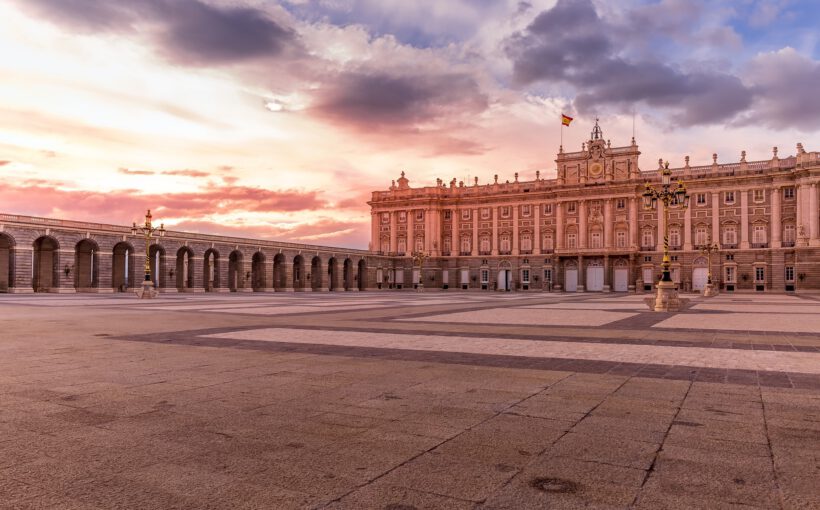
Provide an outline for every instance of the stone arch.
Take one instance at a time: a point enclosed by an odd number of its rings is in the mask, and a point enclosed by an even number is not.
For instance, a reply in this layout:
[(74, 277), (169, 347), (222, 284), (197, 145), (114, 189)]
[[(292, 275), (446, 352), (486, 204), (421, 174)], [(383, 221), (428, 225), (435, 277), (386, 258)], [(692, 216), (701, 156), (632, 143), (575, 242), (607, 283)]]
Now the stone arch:
[(33, 243), (33, 272), (32, 287), (35, 292), (50, 292), (54, 287), (59, 287), (60, 277), (60, 256), (59, 252), (60, 246), (59, 242), (53, 237), (49, 236), (40, 236)]
[(123, 241), (115, 244), (112, 250), (112, 286), (115, 291), (120, 292), (125, 292), (128, 288), (137, 286), (139, 282), (137, 278), (137, 269), (135, 261), (135, 251), (133, 246), (127, 242)]
[(322, 262), (320, 257), (317, 255), (312, 258), (311, 263), (310, 277), (311, 289), (313, 291), (322, 291)]
[(242, 252), (238, 250), (234, 250), (229, 254), (228, 265), (228, 288), (230, 292), (235, 292), (240, 288), (244, 288), (244, 282), (245, 276), (243, 270), (243, 256)]
[(293, 287), (295, 291), (300, 291), (304, 290), (305, 280), (305, 268), (304, 257), (301, 255), (296, 255), (293, 260), (292, 279)]
[(706, 267), (708, 262), (707, 263), (707, 258), (703, 256), (696, 257), (693, 261), (692, 265), (695, 266), (701, 266)]
[(149, 246), (149, 256), (151, 280), (153, 281), (155, 289), (165, 288), (167, 284), (167, 274), (166, 261), (165, 259), (166, 251), (164, 247), (158, 244), (153, 244)]
[(273, 265), (273, 286), (275, 291), (284, 291), (287, 286), (286, 261), (285, 256), (281, 253), (274, 256)]
[(203, 283), (206, 292), (213, 292), (220, 288), (219, 258), (220, 258), (219, 252), (213, 248), (209, 248), (204, 254), (203, 261)]
[(16, 244), (14, 238), (10, 235), (4, 232), (0, 232), (0, 293), (5, 293), (14, 287), (15, 277), (15, 248)]
[(328, 261), (327, 265), (328, 267), (328, 287), (330, 291), (334, 291), (338, 290), (338, 265), (336, 257), (331, 257)]
[(75, 245), (74, 267), (73, 270), (74, 286), (77, 291), (84, 292), (91, 292), (98, 287), (99, 277), (99, 247), (96, 241), (89, 239), (83, 239)]
[(251, 271), (252, 275), (252, 290), (255, 292), (262, 292), (267, 286), (265, 268), (266, 257), (263, 252), (257, 250), (252, 257), (252, 267)]
[(353, 261), (349, 258), (345, 258), (343, 265), (343, 287), (345, 291), (351, 290), (353, 286)]
[(177, 251), (176, 258), (176, 285), (178, 292), (191, 292), (194, 286), (194, 252), (189, 246), (183, 246)]
[(357, 270), (358, 290), (362, 291), (366, 290), (367, 280), (367, 267), (366, 260), (363, 258), (359, 260)]

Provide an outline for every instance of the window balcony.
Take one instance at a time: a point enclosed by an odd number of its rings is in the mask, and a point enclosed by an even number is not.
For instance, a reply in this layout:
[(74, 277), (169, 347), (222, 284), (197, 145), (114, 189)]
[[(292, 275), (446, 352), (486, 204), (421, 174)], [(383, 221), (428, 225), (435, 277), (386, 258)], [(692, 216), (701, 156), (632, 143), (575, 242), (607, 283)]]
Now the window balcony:
[(722, 245), (722, 249), (729, 249), (733, 250), (738, 248), (738, 245), (735, 243), (730, 244), (728, 243), (723, 243)]
[(532, 250), (521, 250), (520, 253), (520, 255), (530, 255), (532, 254)]
[(682, 250), (682, 246), (680, 245), (670, 245), (670, 251), (680, 251)]
[(655, 246), (653, 245), (645, 245), (641, 246), (641, 251), (655, 251)]
[(479, 255), (483, 256), (487, 256), (491, 255), (491, 252), (489, 251), (479, 251)]
[(471, 251), (462, 251), (458, 253), (460, 254), (458, 255), (463, 256), (469, 256), (471, 255)]
[(783, 247), (790, 248), (795, 246), (795, 241), (783, 241), (782, 244)]
[(511, 251), (507, 250), (508, 251), (499, 251), (499, 255), (511, 255)]
[(753, 248), (761, 249), (762, 248), (768, 248), (768, 243), (752, 243), (751, 246)]
[(546, 249), (542, 249), (542, 253), (545, 254), (550, 254), (554, 253), (554, 249), (550, 249), (544, 248)]
[(450, 251), (448, 250), (446, 251), (442, 251), (441, 254), (443, 256), (450, 256)]

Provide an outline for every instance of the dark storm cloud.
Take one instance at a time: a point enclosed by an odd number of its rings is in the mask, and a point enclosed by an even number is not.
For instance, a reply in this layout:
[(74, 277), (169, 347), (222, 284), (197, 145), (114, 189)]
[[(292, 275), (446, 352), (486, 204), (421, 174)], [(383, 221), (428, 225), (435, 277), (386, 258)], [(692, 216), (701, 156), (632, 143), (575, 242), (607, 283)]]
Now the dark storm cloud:
[[(630, 109), (635, 102), (644, 102), (652, 106), (668, 109), (677, 122), (686, 125), (710, 123), (731, 119), (751, 105), (752, 93), (736, 76), (709, 70), (684, 71), (649, 57), (633, 60), (623, 56), (623, 49), (612, 35), (621, 32), (620, 28), (602, 20), (590, 0), (560, 0), (553, 8), (539, 14), (523, 32), (514, 35), (507, 42), (506, 52), (513, 61), (513, 78), (518, 85), (528, 85), (538, 82), (557, 82), (572, 85), (577, 91), (575, 105), (583, 114), (607, 106), (623, 110)], [(640, 27), (647, 31), (652, 27)]]
[(475, 80), (467, 74), (455, 73), (440, 74), (392, 75), (386, 72), (354, 72), (342, 74), (335, 80), (329, 80), (323, 89), (317, 92), (315, 111), (320, 116), (362, 129), (406, 126), (457, 117), (463, 114), (483, 111), (487, 106), (488, 100)]
[(126, 2), (116, 2), (105, 0), (17, 0), (21, 7), (27, 11), (61, 26), (84, 32), (130, 32), (146, 34), (165, 56), (171, 61), (188, 65), (204, 65), (229, 63), (260, 56), (276, 56), (298, 45), (296, 33), (274, 20), (262, 10), (244, 6), (217, 6), (198, 0), (130, 0)]

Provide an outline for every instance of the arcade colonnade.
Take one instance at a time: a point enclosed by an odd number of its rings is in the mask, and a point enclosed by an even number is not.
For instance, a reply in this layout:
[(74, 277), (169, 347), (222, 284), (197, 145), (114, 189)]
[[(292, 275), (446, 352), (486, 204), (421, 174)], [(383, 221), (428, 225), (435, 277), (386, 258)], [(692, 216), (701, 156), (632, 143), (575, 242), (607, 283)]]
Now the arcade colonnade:
[[(370, 255), (367, 251), (169, 231), (165, 237), (154, 240), (148, 254), (152, 278), (160, 292), (276, 292), (299, 291), (361, 291), (376, 287), (376, 277), (387, 258)], [(103, 293), (128, 291), (140, 285), (144, 277), (145, 247), (143, 238), (131, 236), (129, 227), (0, 214), (0, 292), (22, 293), (35, 292), (90, 292)]]

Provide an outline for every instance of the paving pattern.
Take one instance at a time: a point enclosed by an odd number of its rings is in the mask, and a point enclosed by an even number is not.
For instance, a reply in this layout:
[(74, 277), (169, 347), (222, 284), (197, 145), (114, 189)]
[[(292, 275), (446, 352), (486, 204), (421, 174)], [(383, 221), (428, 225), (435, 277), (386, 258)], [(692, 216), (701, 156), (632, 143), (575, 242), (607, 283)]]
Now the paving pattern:
[(325, 293), (169, 295), (143, 302), (130, 296), (0, 296), (0, 508), (108, 509), (113, 508), (308, 508), (409, 510), (427, 508), (820, 508), (820, 301), (816, 296), (732, 295), (693, 299), (691, 307), (678, 314), (649, 313), (637, 295), (432, 292)]

